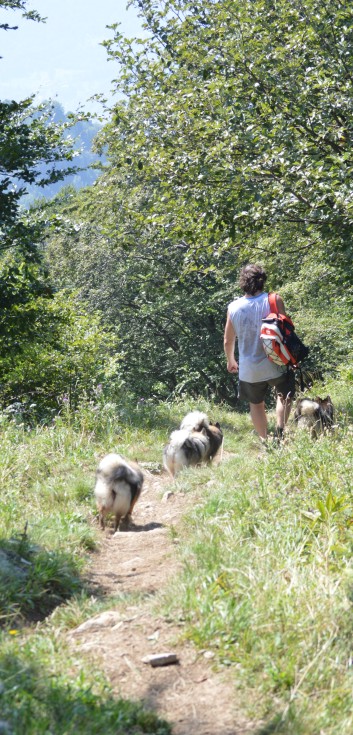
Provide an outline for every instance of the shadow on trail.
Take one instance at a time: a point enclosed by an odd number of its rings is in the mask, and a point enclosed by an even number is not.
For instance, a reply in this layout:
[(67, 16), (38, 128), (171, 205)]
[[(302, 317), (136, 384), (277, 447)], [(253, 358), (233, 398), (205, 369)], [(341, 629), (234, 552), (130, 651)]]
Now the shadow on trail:
[(275, 717), (275, 719), (268, 723), (260, 727), (254, 734), (255, 735), (275, 735), (275, 733), (284, 733), (284, 731), (280, 728), (281, 722), (280, 718)]
[[(126, 529), (122, 526), (121, 531), (125, 531), (128, 533), (133, 533), (150, 532), (155, 530), (160, 529), (166, 528), (165, 524), (157, 522), (151, 522), (144, 524), (137, 524), (134, 522), (127, 526)], [(118, 530), (118, 535), (120, 532)]]
[[(194, 709), (193, 703), (189, 703), (189, 707), (181, 707), (175, 714), (175, 724), (172, 724), (172, 733), (177, 732), (183, 735), (243, 735), (243, 729), (232, 725), (226, 725), (220, 721), (216, 725), (215, 722), (209, 723), (204, 719), (204, 713), (202, 710), (198, 712)], [(175, 677), (182, 676), (182, 671), (178, 671), (180, 667), (177, 664), (172, 667), (164, 667), (164, 672), (163, 680), (155, 681), (147, 688), (143, 696), (143, 701), (146, 707), (158, 712), (160, 708), (160, 704), (163, 699), (168, 698), (168, 690), (170, 690), (169, 697), (176, 699), (176, 681)]]
[(80, 574), (79, 566), (73, 555), (67, 552), (54, 550), (48, 550), (32, 542), (26, 533), (19, 536), (0, 540), (0, 627), (6, 628), (21, 623), (32, 623), (41, 621), (63, 602), (84, 589), (86, 585)]
[(158, 733), (158, 735), (171, 735), (171, 726), (151, 711), (146, 710), (142, 703), (114, 697), (105, 689), (98, 694), (93, 692), (92, 683), (82, 670), (75, 681), (70, 670), (70, 662), (60, 662), (61, 672), (57, 675), (43, 670), (43, 666), (38, 665), (28, 643), (20, 651), (0, 653), (0, 677), (2, 684), (1, 732), (24, 733), (31, 735), (47, 732), (63, 735), (70, 733), (77, 735), (97, 735), (103, 732), (118, 735), (132, 735), (136, 733)]
[[(155, 531), (161, 529), (168, 528), (165, 524), (153, 521), (145, 524), (138, 524), (134, 522), (125, 525), (122, 521), (118, 531), (114, 532), (113, 526), (112, 522), (106, 526), (106, 531), (103, 538), (108, 539), (114, 538), (125, 535), (130, 535), (136, 533), (146, 533)], [(95, 550), (94, 549), (93, 554), (95, 553), (100, 554), (99, 548)]]

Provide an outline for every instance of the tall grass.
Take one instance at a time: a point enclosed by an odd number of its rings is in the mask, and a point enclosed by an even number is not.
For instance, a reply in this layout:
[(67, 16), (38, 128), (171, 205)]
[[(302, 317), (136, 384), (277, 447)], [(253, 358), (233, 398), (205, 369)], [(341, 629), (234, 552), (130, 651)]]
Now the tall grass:
[[(291, 425), (285, 445), (264, 451), (252, 430), (249, 416), (201, 400), (196, 405), (222, 424), (225, 436), (223, 461), (219, 465), (183, 471), (175, 480), (173, 488), (195, 496), (194, 508), (179, 529), (183, 573), (164, 598), (165, 613), (183, 623), (182, 634), (202, 649), (213, 650), (215, 666), (227, 667), (241, 693), (244, 712), (263, 724), (256, 735), (275, 732), (296, 735), (339, 735), (353, 730), (352, 695), (353, 508), (351, 482), (353, 465), (352, 398), (351, 384), (342, 382), (316, 389), (321, 395), (329, 391), (338, 410), (336, 431), (315, 441)], [(196, 406), (192, 400), (160, 405), (147, 401), (117, 406), (111, 403), (86, 401), (76, 413), (65, 412), (50, 426), (31, 429), (0, 415), (0, 477), (2, 489), (0, 524), (0, 696), (2, 716), (12, 733), (79, 732), (169, 733), (169, 727), (135, 704), (115, 701), (102, 677), (91, 674), (65, 650), (64, 629), (77, 624), (106, 604), (127, 605), (124, 597), (105, 602), (93, 598), (84, 576), (87, 562), (98, 541), (93, 495), (94, 473), (99, 458), (107, 451), (116, 450), (148, 467), (160, 465), (163, 445), (184, 414)], [(46, 619), (34, 629), (31, 623)]]
[(32, 430), (4, 415), (0, 415), (0, 480), (1, 488), (0, 539), (0, 622), (18, 616), (43, 616), (59, 602), (77, 593), (83, 584), (83, 573), (88, 553), (95, 548), (98, 537), (97, 525), (94, 520), (96, 514), (93, 496), (95, 473), (99, 458), (109, 451), (118, 451), (131, 458), (160, 465), (162, 446), (174, 421), (171, 409), (167, 406), (158, 407), (148, 402), (117, 406), (112, 403), (85, 401), (75, 414), (68, 411), (57, 417), (51, 426), (40, 426)]
[(108, 605), (126, 605), (132, 597), (122, 595), (112, 600), (100, 600), (93, 596), (85, 578), (85, 572), (90, 552), (96, 547), (98, 535), (93, 498), (94, 475), (98, 460), (106, 451), (119, 451), (132, 458), (136, 457), (158, 462), (169, 419), (169, 409), (146, 404), (119, 406), (102, 402), (85, 401), (78, 412), (64, 411), (51, 425), (30, 429), (16, 418), (0, 415), (0, 480), (1, 484), (0, 537), (0, 731), (6, 733), (35, 735), (108, 732), (118, 735), (170, 735), (170, 726), (138, 703), (114, 699), (102, 675), (85, 667), (84, 662), (73, 657), (65, 644), (65, 630)]
[(283, 447), (256, 455), (240, 447), (231, 459), (216, 470), (216, 482), (210, 486), (206, 480), (204, 504), (198, 506), (185, 525), (182, 544), (184, 564), (183, 580), (178, 588), (178, 600), (167, 598), (167, 607), (186, 622), (186, 635), (202, 648), (212, 649), (219, 665), (229, 666), (238, 686), (244, 687), (248, 711), (266, 721), (263, 731), (311, 735), (344, 733), (353, 731), (352, 697), (353, 505), (352, 492), (353, 436), (349, 413), (342, 396), (337, 394), (334, 398), (339, 407), (338, 425), (333, 433), (314, 441), (305, 433), (292, 431)]

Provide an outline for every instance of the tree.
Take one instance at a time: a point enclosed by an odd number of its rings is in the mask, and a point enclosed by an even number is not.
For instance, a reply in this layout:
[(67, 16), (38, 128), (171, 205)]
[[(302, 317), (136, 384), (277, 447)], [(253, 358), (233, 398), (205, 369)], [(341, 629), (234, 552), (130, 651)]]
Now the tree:
[[(26, 10), (27, 0), (0, 0), (0, 7), (6, 10), (21, 10), (23, 17), (33, 20), (38, 21), (38, 22), (42, 20), (38, 12), (34, 10)], [(5, 30), (16, 30), (17, 27), (11, 26), (7, 23), (0, 23), (0, 29)]]
[(154, 182), (149, 219), (159, 218), (169, 234), (182, 230), (188, 242), (217, 251), (225, 247), (235, 247), (246, 254), (259, 244), (259, 239), (274, 234), (280, 249), (288, 227), (297, 246), (299, 262), (301, 250), (318, 249), (323, 238), (331, 258), (346, 253), (350, 246), (352, 170), (351, 164), (353, 43), (352, 31), (353, 11), (351, 5), (340, 0), (299, 0), (245, 0), (167, 1), (157, 4), (149, 0), (139, 0), (138, 5), (150, 36), (137, 46), (123, 38), (115, 26), (114, 38), (106, 43), (109, 56), (122, 66), (117, 88), (126, 96), (116, 106), (103, 140), (108, 143), (112, 162), (128, 175), (133, 169), (139, 189)]
[[(114, 26), (114, 38), (106, 43), (109, 56), (121, 66), (117, 89), (124, 95), (112, 112), (112, 119), (101, 139), (107, 144), (112, 165), (125, 183), (130, 220), (138, 217), (159, 238), (167, 237), (172, 248), (182, 237), (188, 246), (183, 268), (187, 272), (195, 252), (195, 262), (200, 269), (200, 251), (205, 259), (205, 268), (223, 266), (222, 254), (228, 250), (238, 265), (249, 259), (265, 260), (274, 287), (298, 283), (287, 290), (289, 305), (308, 312), (307, 327), (318, 362), (323, 356), (319, 345), (327, 342), (321, 315), (328, 305), (336, 325), (346, 323), (339, 352), (344, 349), (350, 326), (353, 301), (351, 263), (352, 247), (352, 148), (353, 8), (340, 0), (277, 0), (205, 0), (170, 0), (157, 4), (150, 0), (137, 1), (149, 37), (136, 44), (123, 38)], [(327, 345), (325, 365), (335, 364), (334, 350)], [(320, 316), (321, 327), (314, 338), (310, 323)], [(302, 294), (302, 303), (298, 305), (297, 292)]]
[(333, 0), (324, 4), (317, 1), (221, 0), (156, 2), (140, 0), (139, 6), (150, 36), (138, 42), (124, 39), (113, 26), (114, 39), (106, 42), (109, 57), (121, 65), (116, 87), (121, 94), (100, 137), (102, 147), (106, 146), (110, 167), (91, 192), (63, 203), (62, 218), (68, 222), (64, 241), (52, 240), (50, 259), (59, 279), (60, 275), (55, 249), (65, 254), (68, 283), (76, 271), (76, 284), (92, 310), (98, 305), (109, 324), (119, 323), (126, 356), (125, 371), (135, 391), (165, 395), (170, 391), (209, 389), (221, 396), (226, 393), (222, 338), (226, 304), (234, 296), (236, 271), (246, 259), (265, 260), (270, 287), (283, 290), (290, 311), (301, 317), (305, 340), (310, 345), (312, 367), (331, 368), (340, 363), (351, 324), (352, 300), (350, 256), (350, 218), (352, 97), (350, 88), (353, 10), (344, 3)]
[(39, 295), (20, 309), (21, 318), (25, 321), (27, 329), (22, 326), (20, 342), (18, 338), (18, 326), (14, 318), (14, 309), (9, 310), (1, 306), (1, 328), (6, 322), (7, 340), (1, 339), (1, 345), (11, 346), (6, 351), (2, 350), (0, 362), (0, 403), (11, 411), (13, 406), (24, 420), (37, 420), (46, 421), (62, 410), (63, 405), (74, 410), (84, 398), (92, 399), (96, 394), (98, 385), (102, 393), (108, 385), (110, 395), (118, 396), (122, 384), (119, 349), (117, 335), (104, 328), (98, 315), (88, 315), (86, 311), (70, 292), (56, 292), (51, 300)]
[[(36, 183), (42, 186), (62, 179), (77, 169), (61, 164), (73, 159), (75, 153), (67, 133), (77, 121), (74, 116), (59, 125), (54, 116), (55, 110), (45, 105), (33, 106), (34, 97), (19, 102), (11, 101), (0, 102), (0, 354), (0, 402), (2, 406), (20, 401), (25, 410), (32, 404), (32, 413), (42, 416), (50, 409), (59, 408), (58, 397), (64, 393), (68, 393), (72, 405), (76, 405), (83, 393), (89, 393), (95, 383), (115, 374), (111, 354), (117, 351), (116, 340), (102, 329), (98, 317), (85, 317), (81, 306), (67, 294), (65, 298), (55, 293), (42, 257), (43, 223), (27, 212), (21, 210), (20, 201), (27, 187)], [(3, 8), (19, 10), (29, 19), (40, 20), (36, 11), (26, 11), (26, 0), (8, 0), (0, 3)], [(1, 24), (2, 30), (15, 30), (6, 24)]]
[(0, 250), (19, 244), (22, 248), (27, 245), (32, 250), (33, 241), (38, 238), (38, 233), (23, 220), (19, 207), (20, 201), (26, 190), (26, 185), (36, 183), (42, 186), (62, 179), (69, 173), (75, 172), (76, 168), (57, 169), (55, 162), (73, 159), (72, 140), (62, 138), (64, 132), (73, 122), (60, 125), (50, 122), (48, 109), (44, 106), (32, 107), (33, 97), (21, 102), (0, 102), (0, 216), (1, 220), (0, 243)]
[[(223, 359), (220, 351), (226, 302), (231, 299), (234, 287), (229, 278), (219, 279), (209, 263), (209, 273), (205, 272), (205, 258), (200, 255), (200, 273), (195, 264), (182, 279), (179, 278), (190, 250), (185, 242), (180, 241), (178, 247), (172, 247), (167, 239), (154, 241), (153, 231), (142, 229), (138, 222), (129, 221), (129, 241), (124, 241), (114, 234), (116, 192), (108, 171), (94, 186), (78, 192), (66, 188), (53, 202), (39, 205), (38, 213), (49, 225), (53, 216), (60, 224), (48, 237), (45, 253), (52, 280), (61, 288), (78, 288), (80, 297), (92, 314), (99, 312), (105, 325), (118, 332), (122, 369), (127, 390), (140, 397), (153, 396), (163, 399), (174, 392), (207, 393), (229, 398), (235, 394), (223, 370)], [(120, 213), (127, 229), (126, 213), (123, 209)], [(228, 258), (226, 253), (223, 259), (225, 265)]]
[[(63, 134), (74, 125), (74, 117), (60, 125), (51, 120), (51, 108), (46, 105), (34, 105), (34, 95), (20, 102), (12, 101), (0, 101), (0, 219), (1, 223), (0, 238), (0, 250), (19, 244), (21, 248), (27, 247), (32, 251), (34, 242), (38, 237), (38, 232), (23, 221), (19, 209), (20, 200), (26, 190), (26, 186), (36, 183), (42, 186), (63, 179), (67, 174), (77, 169), (70, 167), (59, 169), (55, 164), (60, 161), (71, 161), (75, 155), (71, 139)], [(21, 10), (26, 18), (38, 21), (42, 20), (37, 12), (26, 10), (28, 0), (0, 0), (0, 6), (6, 9)], [(0, 29), (8, 31), (17, 29), (3, 22)]]

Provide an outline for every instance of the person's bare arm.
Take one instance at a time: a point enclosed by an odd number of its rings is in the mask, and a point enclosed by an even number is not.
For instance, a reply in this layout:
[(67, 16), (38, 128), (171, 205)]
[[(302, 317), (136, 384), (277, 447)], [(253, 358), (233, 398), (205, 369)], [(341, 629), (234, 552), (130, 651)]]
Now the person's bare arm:
[(284, 302), (282, 298), (279, 294), (276, 294), (276, 300), (278, 312), (284, 314), (284, 315), (286, 314)]
[(227, 368), (228, 372), (233, 373), (238, 372), (238, 364), (235, 359), (234, 352), (235, 347), (236, 335), (228, 312), (227, 316), (227, 320), (224, 332), (224, 350), (227, 360)]

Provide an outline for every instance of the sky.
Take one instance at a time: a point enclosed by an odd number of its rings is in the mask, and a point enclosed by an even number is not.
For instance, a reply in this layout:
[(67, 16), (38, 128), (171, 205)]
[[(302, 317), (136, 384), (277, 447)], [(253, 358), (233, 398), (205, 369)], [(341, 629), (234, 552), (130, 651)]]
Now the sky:
[(135, 8), (126, 9), (127, 0), (30, 0), (26, 8), (38, 11), (41, 16), (48, 18), (45, 24), (23, 19), (20, 12), (0, 10), (0, 22), (18, 26), (18, 30), (0, 32), (0, 100), (21, 100), (35, 93), (38, 102), (51, 98), (63, 105), (65, 112), (76, 111), (80, 105), (91, 112), (100, 111), (96, 103), (87, 101), (93, 94), (102, 93), (111, 99), (111, 81), (118, 73), (113, 61), (108, 61), (106, 49), (98, 44), (112, 36), (113, 32), (105, 27), (110, 24), (120, 22), (120, 32), (129, 37), (142, 35), (141, 22)]

